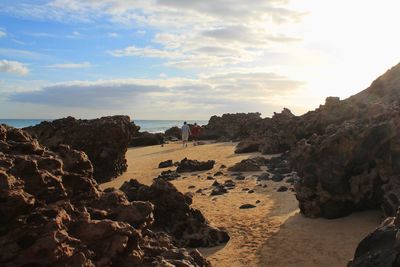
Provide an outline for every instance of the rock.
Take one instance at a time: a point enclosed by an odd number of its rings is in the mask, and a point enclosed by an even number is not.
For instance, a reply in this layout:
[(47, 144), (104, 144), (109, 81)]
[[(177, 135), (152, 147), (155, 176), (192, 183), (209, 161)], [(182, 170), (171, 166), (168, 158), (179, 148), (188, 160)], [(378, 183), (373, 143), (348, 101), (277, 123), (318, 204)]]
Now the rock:
[(254, 208), (257, 206), (250, 204), (244, 204), (240, 206), (239, 209), (247, 209)]
[(172, 128), (166, 130), (164, 134), (166, 138), (167, 139), (171, 139), (171, 137), (176, 138), (178, 140), (182, 139), (181, 138), (181, 129), (179, 127), (175, 126), (174, 127), (170, 127)]
[(248, 188), (242, 188), (242, 191), (247, 191), (251, 189)]
[(204, 171), (212, 169), (214, 167), (215, 161), (213, 160), (209, 160), (205, 162), (203, 162), (195, 160), (190, 160), (186, 158), (184, 158), (180, 163), (176, 171), (179, 173), (185, 172)]
[(270, 180), (270, 176), (269, 173), (263, 173), (257, 177), (257, 181), (265, 181)]
[(295, 181), (296, 180), (292, 177), (290, 177), (286, 179), (285, 182), (293, 185)]
[(121, 190), (126, 193), (129, 201), (150, 201), (154, 206), (154, 229), (161, 229), (172, 236), (175, 243), (184, 247), (210, 247), (225, 243), (229, 240), (229, 235), (223, 230), (210, 226), (200, 211), (191, 207), (192, 199), (186, 195), (181, 193), (170, 183), (164, 180), (156, 179), (151, 186), (142, 185), (136, 180), (131, 180), (125, 183), (121, 186)]
[(289, 189), (285, 186), (280, 186), (277, 190), (277, 192), (285, 192)]
[(236, 185), (237, 184), (233, 181), (231, 180), (227, 180), (224, 182), (224, 186), (230, 189), (234, 188)]
[(397, 216), (387, 218), (380, 226), (361, 241), (358, 246), (355, 252), (354, 259), (347, 265), (350, 267), (357, 267), (372, 266), (376, 267), (399, 266), (400, 245), (397, 237), (399, 232), (399, 213)]
[[(0, 125), (0, 198), (2, 202), (0, 206), (1, 247), (0, 262), (2, 266), (161, 266), (161, 264), (179, 266), (210, 266), (209, 262), (196, 251), (190, 252), (183, 248), (178, 249), (168, 235), (163, 232), (153, 233), (148, 229), (154, 222), (154, 205), (146, 201), (129, 201), (122, 191), (114, 189), (101, 190), (93, 177), (93, 167), (85, 153), (71, 148), (67, 145), (56, 146), (54, 151), (45, 148), (24, 131)], [(216, 236), (220, 233), (217, 229)]]
[(168, 170), (166, 171), (162, 171), (161, 174), (155, 179), (161, 179), (167, 181), (171, 181), (176, 179), (180, 177), (180, 173), (179, 175), (176, 171)]
[(223, 172), (219, 171), (215, 173), (214, 176), (219, 176), (223, 175)]
[(220, 169), (224, 169), (228, 167), (227, 166), (223, 164), (221, 164)]
[(242, 141), (236, 146), (235, 153), (239, 154), (240, 153), (245, 153), (258, 152), (260, 147), (260, 143), (252, 141)]
[(271, 179), (271, 180), (275, 182), (279, 182), (283, 180), (284, 178), (285, 177), (281, 174), (274, 174)]
[(164, 134), (160, 133), (141, 132), (135, 135), (134, 135), (130, 141), (129, 146), (134, 147), (140, 147), (147, 146), (160, 145), (164, 143)]
[(209, 180), (215, 180), (215, 178), (211, 176), (207, 176), (206, 179)]
[(201, 193), (199, 194), (203, 193), (203, 189), (198, 189), (198, 191), (197, 189), (195, 193)]
[(160, 162), (158, 168), (162, 168), (173, 167), (173, 161), (171, 160), (165, 160), (167, 161)]
[(193, 185), (191, 185), (187, 187), (189, 188), (187, 189), (193, 189), (197, 187)]
[(214, 181), (212, 185), (213, 186), (220, 186), (221, 185), (218, 181)]
[(221, 185), (219, 186), (215, 186), (212, 190), (210, 194), (210, 196), (222, 195), (226, 193), (228, 193), (227, 187), (226, 189), (225, 187)]
[(111, 117), (103, 117), (99, 119), (89, 120), (78, 120), (72, 117), (55, 120), (51, 122), (45, 121), (35, 126), (25, 128), (24, 130), (28, 132), (38, 139), (40, 143), (52, 149), (62, 144), (68, 145), (72, 148), (77, 150), (84, 151), (88, 156), (94, 167), (94, 176), (97, 181), (102, 182), (108, 181), (120, 175), (127, 170), (127, 163), (125, 157), (126, 151), (132, 135), (135, 133), (136, 129), (130, 121), (129, 116), (113, 116)]
[(235, 177), (235, 180), (245, 180), (245, 176), (243, 175), (239, 175)]
[(261, 201), (259, 200), (257, 200), (256, 203), (257, 204), (261, 203)]
[(251, 158), (243, 160), (228, 168), (228, 171), (235, 171), (244, 172), (255, 171), (259, 171), (261, 170), (261, 166), (265, 166), (267, 164), (267, 160), (265, 158), (261, 157), (254, 157), (256, 158)]
[(256, 192), (253, 190), (248, 190), (250, 191), (246, 192), (250, 194)]

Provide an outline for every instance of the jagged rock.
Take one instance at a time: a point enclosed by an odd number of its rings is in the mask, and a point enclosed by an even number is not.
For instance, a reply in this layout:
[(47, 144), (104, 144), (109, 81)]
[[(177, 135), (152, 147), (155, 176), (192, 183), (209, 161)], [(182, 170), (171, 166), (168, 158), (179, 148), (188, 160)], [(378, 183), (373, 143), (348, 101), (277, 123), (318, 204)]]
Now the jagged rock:
[(214, 246), (225, 243), (229, 240), (229, 235), (223, 230), (210, 226), (200, 211), (190, 207), (193, 199), (179, 192), (171, 183), (161, 180), (155, 180), (151, 187), (141, 184), (135, 180), (131, 180), (122, 185), (121, 189), (127, 196), (130, 201), (150, 201), (154, 206), (154, 229), (161, 229), (169, 234), (174, 238), (174, 242), (181, 246), (190, 247), (197, 247), (201, 246), (208, 247)]
[(219, 186), (215, 186), (212, 190), (210, 194), (210, 196), (222, 195), (228, 193), (228, 191), (226, 187), (222, 185), (217, 185)]
[(166, 130), (164, 134), (167, 139), (171, 138), (172, 137), (178, 139), (178, 140), (181, 139), (181, 129), (179, 127), (175, 126), (174, 127), (170, 127), (172, 128)]
[(134, 135), (130, 141), (129, 146), (134, 147), (148, 146), (159, 145), (164, 143), (164, 135), (161, 133), (140, 132), (135, 135)]
[(158, 168), (163, 168), (172, 167), (173, 165), (173, 161), (171, 160), (165, 160), (167, 161), (160, 162)]
[(355, 252), (354, 258), (348, 265), (348, 267), (379, 267), (400, 266), (400, 245), (398, 237), (400, 224), (399, 223), (399, 212), (396, 217), (389, 217), (375, 230), (362, 240), (359, 244)]
[(277, 192), (285, 192), (289, 189), (285, 186), (280, 186), (277, 190)]
[(248, 171), (259, 171), (261, 170), (261, 166), (265, 166), (267, 164), (267, 160), (265, 158), (261, 157), (257, 157), (253, 158), (245, 159), (228, 168), (229, 171), (250, 172)]
[(171, 181), (176, 179), (180, 177), (181, 175), (176, 172), (177, 171), (170, 170), (166, 170), (168, 171), (162, 171), (161, 174), (155, 179), (161, 179), (167, 181)]
[(192, 160), (185, 158), (183, 159), (182, 159), (178, 166), (176, 171), (179, 173), (186, 172), (204, 171), (212, 169), (214, 166), (215, 162), (214, 160), (210, 160), (202, 162), (203, 161)]
[(260, 143), (259, 142), (251, 141), (242, 141), (236, 146), (235, 153), (245, 153), (258, 152), (260, 147)]
[(223, 172), (219, 171), (215, 173), (214, 176), (220, 176), (224, 174)]
[(89, 120), (78, 120), (72, 117), (60, 119), (49, 122), (45, 121), (35, 126), (29, 127), (24, 129), (38, 139), (40, 143), (52, 149), (62, 144), (68, 145), (72, 148), (77, 150), (84, 151), (88, 156), (94, 167), (94, 176), (97, 181), (102, 182), (111, 180), (126, 171), (127, 167), (125, 156), (129, 142), (136, 129), (130, 121), (129, 116), (113, 116), (111, 117), (103, 117), (99, 119)]
[(41, 145), (24, 131), (0, 125), (0, 198), (2, 202), (0, 206), (0, 266), (17, 266), (163, 266), (211, 266), (197, 251), (189, 252), (185, 249), (176, 247), (168, 235), (162, 232), (154, 233), (147, 229), (153, 224), (153, 204), (145, 201), (128, 201), (124, 193), (114, 189), (100, 190), (93, 178), (93, 167), (84, 152), (75, 150), (66, 145), (55, 147), (56, 151), (51, 151)]
[(269, 173), (263, 173), (257, 177), (257, 181), (265, 181), (270, 180), (270, 176)]
[(275, 182), (279, 182), (283, 180), (284, 178), (285, 177), (281, 174), (274, 174), (271, 179), (271, 180)]

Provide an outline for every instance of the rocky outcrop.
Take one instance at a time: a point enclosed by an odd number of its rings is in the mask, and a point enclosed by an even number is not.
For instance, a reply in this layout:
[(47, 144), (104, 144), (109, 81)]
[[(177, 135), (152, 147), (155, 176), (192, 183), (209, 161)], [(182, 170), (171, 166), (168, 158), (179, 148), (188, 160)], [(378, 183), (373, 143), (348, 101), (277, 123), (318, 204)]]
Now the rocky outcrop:
[(355, 252), (354, 258), (348, 265), (348, 267), (385, 267), (400, 266), (400, 245), (398, 237), (400, 230), (400, 215), (398, 212), (396, 216), (387, 218), (380, 226), (361, 241)]
[(259, 113), (238, 113), (234, 114), (223, 114), (221, 117), (217, 116), (212, 116), (209, 121), (208, 124), (203, 127), (202, 128), (200, 139), (216, 139), (225, 138), (228, 140), (240, 140), (245, 138), (250, 135), (250, 131), (256, 124), (262, 120)]
[(58, 147), (61, 144), (65, 144), (76, 150), (84, 151), (88, 156), (94, 167), (94, 176), (97, 181), (102, 182), (111, 180), (126, 171), (127, 165), (125, 154), (132, 135), (138, 130), (133, 124), (131, 124), (129, 116), (114, 116), (110, 117), (103, 117), (99, 119), (89, 120), (78, 120), (72, 117), (55, 120), (51, 122), (44, 121), (38, 125), (30, 127), (24, 129), (39, 140), (40, 143), (50, 148)]
[(225, 243), (229, 240), (229, 235), (223, 230), (210, 226), (200, 211), (189, 207), (192, 203), (192, 198), (179, 192), (172, 184), (161, 179), (156, 179), (150, 187), (139, 183), (137, 180), (131, 180), (123, 184), (121, 189), (127, 196), (130, 201), (150, 201), (154, 206), (154, 228), (168, 233), (173, 237), (175, 242), (181, 246), (188, 247), (205, 247), (214, 246)]
[(203, 171), (210, 170), (214, 167), (215, 162), (214, 160), (202, 161), (192, 160), (185, 158), (181, 160), (176, 170), (178, 173), (187, 172)]
[(146, 201), (129, 201), (122, 191), (109, 189), (104, 191), (99, 189), (93, 177), (93, 167), (85, 153), (72, 149), (66, 145), (56, 146), (54, 152), (42, 146), (24, 131), (0, 125), (0, 248), (0, 265), (5, 267), (20, 266), (194, 266), (209, 266), (208, 262), (196, 251), (189, 252), (185, 249), (176, 247), (169, 236), (163, 232), (154, 232), (149, 230), (154, 221), (154, 205)]
[(366, 209), (381, 208), (386, 216), (394, 216), (400, 202), (400, 190), (397, 177), (400, 173), (400, 118), (399, 114), (400, 65), (392, 69), (372, 83), (371, 87), (360, 93), (348, 99), (342, 101), (332, 98), (328, 99), (326, 105), (313, 112), (304, 115), (301, 120), (311, 119), (308, 125), (304, 124), (297, 128), (297, 132), (301, 131), (305, 136), (312, 135), (307, 139), (302, 139), (291, 152), (291, 161), (300, 178), (299, 182), (295, 184), (296, 193), (301, 211), (307, 216), (314, 217), (322, 216), (328, 218), (335, 218), (347, 215), (354, 211)]
[(266, 166), (268, 162), (268, 160), (262, 157), (257, 157), (253, 158), (245, 159), (239, 162), (228, 168), (228, 171), (239, 172), (245, 172), (260, 171), (262, 166)]
[(140, 132), (135, 135), (134, 135), (130, 141), (129, 146), (133, 147), (146, 146), (160, 145), (164, 143), (164, 134), (160, 133), (159, 133)]
[(181, 129), (179, 127), (175, 126), (174, 127), (170, 127), (172, 128), (166, 130), (164, 134), (167, 139), (170, 138), (182, 139), (181, 138)]
[(260, 147), (260, 142), (254, 141), (242, 141), (236, 146), (235, 153), (239, 154), (241, 153), (245, 153), (258, 152)]

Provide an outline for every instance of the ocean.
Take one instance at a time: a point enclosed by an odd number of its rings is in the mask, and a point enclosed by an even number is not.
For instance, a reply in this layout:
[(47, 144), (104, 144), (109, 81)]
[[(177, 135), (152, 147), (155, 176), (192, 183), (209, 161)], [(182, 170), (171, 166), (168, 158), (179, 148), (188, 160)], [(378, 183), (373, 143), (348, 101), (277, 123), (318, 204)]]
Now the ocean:
[[(168, 129), (174, 126), (179, 126), (179, 127), (183, 124), (183, 120), (134, 120), (135, 124), (141, 127), (141, 131), (147, 131), (153, 133), (163, 132)], [(50, 121), (52, 120), (40, 119), (0, 119), (0, 124), (6, 124), (13, 127), (18, 128), (22, 128), (38, 124), (43, 121)], [(209, 122), (206, 120), (188, 120), (187, 122), (191, 124), (196, 123), (200, 125), (204, 125)]]

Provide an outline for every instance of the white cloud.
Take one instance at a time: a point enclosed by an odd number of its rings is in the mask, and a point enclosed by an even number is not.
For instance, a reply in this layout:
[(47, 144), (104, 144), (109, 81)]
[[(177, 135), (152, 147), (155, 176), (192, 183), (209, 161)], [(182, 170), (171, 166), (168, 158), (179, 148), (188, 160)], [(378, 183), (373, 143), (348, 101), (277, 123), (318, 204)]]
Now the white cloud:
[(133, 46), (129, 46), (129, 47), (122, 49), (112, 51), (108, 52), (115, 57), (132, 56), (147, 57), (166, 58), (176, 58), (182, 56), (179, 52), (175, 51), (162, 50), (149, 47), (141, 48), (140, 48)]
[(7, 35), (6, 31), (0, 29), (0, 38), (3, 38), (7, 36)]
[(110, 34), (109, 32), (107, 36), (111, 38), (115, 38), (119, 37), (119, 34), (115, 32), (111, 32)]
[(93, 66), (90, 62), (83, 62), (81, 63), (70, 63), (54, 64), (47, 67), (51, 68), (68, 69), (76, 69), (85, 68), (89, 68)]
[(21, 76), (26, 75), (29, 73), (29, 69), (22, 63), (16, 61), (0, 60), (0, 72), (16, 74)]

